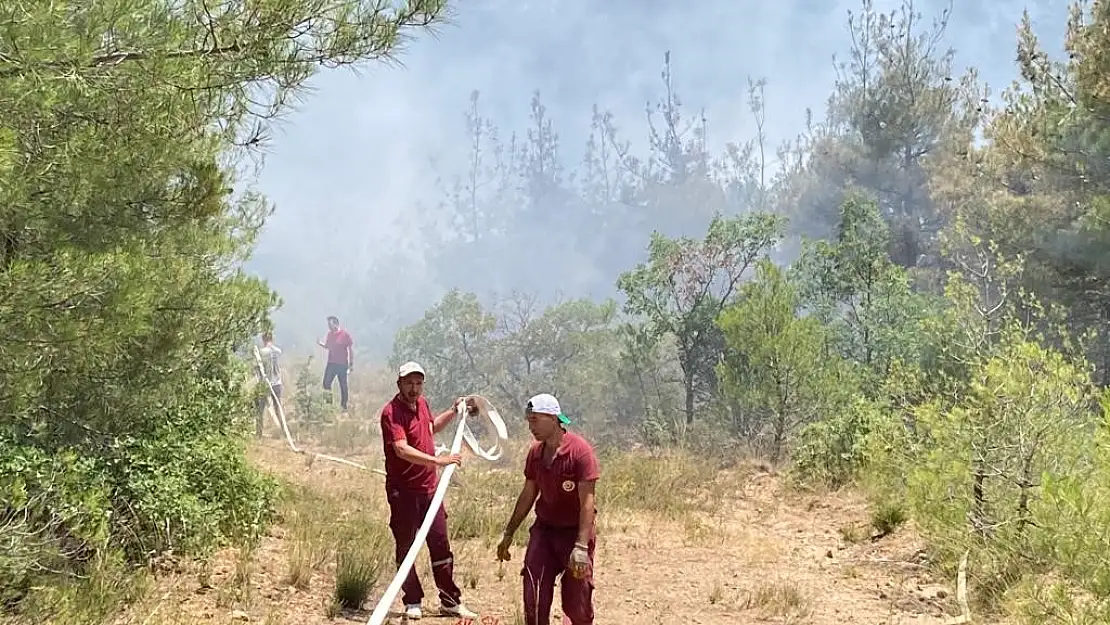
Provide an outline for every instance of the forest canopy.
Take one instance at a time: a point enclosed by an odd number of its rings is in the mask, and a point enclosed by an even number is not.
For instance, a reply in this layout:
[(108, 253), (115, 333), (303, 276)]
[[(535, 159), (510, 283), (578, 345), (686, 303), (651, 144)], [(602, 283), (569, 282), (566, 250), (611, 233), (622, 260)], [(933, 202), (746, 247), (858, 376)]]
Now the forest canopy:
[[(665, 57), (660, 102), (648, 111), (649, 151), (633, 156), (612, 115), (596, 109), (585, 155), (578, 167), (560, 161), (557, 134), (537, 92), (532, 99), (532, 127), (507, 139), (481, 116), (477, 92), (467, 117), (473, 158), (442, 207), (456, 240), (483, 242), (474, 255), (444, 257), (435, 267), (454, 289), (396, 337), (393, 361), (418, 359), (444, 367), (427, 390), (442, 401), (464, 386), (511, 404), (537, 389), (553, 392), (598, 440), (620, 445), (681, 446), (717, 458), (751, 453), (787, 469), (797, 484), (820, 487), (863, 486), (889, 518), (912, 517), (935, 547), (939, 564), (951, 572), (968, 553), (983, 606), (1018, 593), (1021, 617), (1036, 623), (1110, 619), (1106, 562), (1097, 546), (1108, 515), (1105, 438), (1110, 379), (1110, 221), (1105, 133), (1110, 107), (1110, 4), (1077, 4), (1070, 8), (1065, 59), (1053, 59), (1040, 48), (1027, 14), (1021, 19), (1016, 54), (1020, 78), (993, 107), (974, 70), (954, 76), (951, 51), (941, 47), (947, 16), (929, 22), (908, 3), (886, 15), (866, 3), (849, 21), (851, 47), (825, 111), (771, 159), (762, 134), (712, 155), (707, 148), (706, 121), (683, 110)], [(515, 288), (514, 273), (522, 265), (553, 272), (524, 241), (533, 223), (567, 245), (558, 253), (576, 267), (625, 267), (618, 275), (578, 274), (599, 290), (615, 286), (615, 300), (601, 302)], [(765, 121), (764, 81), (750, 82), (749, 109), (759, 129)]]
[[(693, 450), (726, 463), (749, 454), (785, 471), (799, 487), (861, 486), (888, 518), (913, 518), (947, 571), (969, 553), (980, 601), (989, 606), (1014, 593), (1028, 623), (1102, 622), (1110, 618), (1110, 579), (1102, 529), (1110, 520), (1106, 419), (1110, 403), (1110, 152), (1110, 3), (1077, 4), (1070, 9), (1065, 60), (1044, 53), (1025, 15), (1015, 53), (1021, 78), (993, 108), (973, 71), (953, 76), (952, 52), (940, 48), (946, 21), (927, 22), (908, 4), (886, 15), (865, 3), (849, 22), (851, 49), (826, 107), (796, 140), (773, 151), (763, 136), (765, 81), (747, 85), (758, 136), (710, 154), (706, 120), (684, 110), (664, 55), (661, 96), (648, 115), (648, 152), (635, 155), (613, 115), (595, 107), (586, 153), (575, 167), (561, 160), (558, 134), (537, 92), (528, 129), (505, 137), (483, 113), (477, 92), (467, 115), (469, 163), (437, 211), (453, 228), (427, 260), (449, 292), (397, 335), (390, 365), (417, 359), (431, 371), (427, 392), (436, 406), (464, 392), (487, 394), (507, 407), (536, 392), (552, 392), (598, 444)], [(228, 1), (218, 8), (189, 0), (173, 3), (40, 4), (0, 8), (0, 433), (0, 607), (33, 620), (51, 609), (49, 589), (73, 585), (106, 567), (146, 566), (166, 552), (200, 557), (228, 541), (260, 536), (273, 518), (278, 486), (245, 459), (255, 400), (245, 348), (270, 322), (279, 294), (241, 269), (272, 207), (232, 165), (263, 136), (318, 68), (389, 59), (411, 33), (439, 22), (445, 2), (412, 0), (396, 9), (377, 2)], [(519, 266), (533, 267), (532, 284), (554, 284), (560, 266), (583, 267), (580, 284), (620, 296), (603, 300), (511, 288)], [(548, 262), (538, 262), (530, 234), (537, 226), (564, 245)], [(458, 242), (477, 243), (466, 256), (449, 252)]]

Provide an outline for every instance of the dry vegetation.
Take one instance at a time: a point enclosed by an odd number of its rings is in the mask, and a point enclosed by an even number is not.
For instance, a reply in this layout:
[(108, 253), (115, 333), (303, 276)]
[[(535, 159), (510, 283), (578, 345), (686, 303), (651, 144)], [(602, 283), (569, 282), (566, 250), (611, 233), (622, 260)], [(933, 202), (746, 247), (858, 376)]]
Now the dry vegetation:
[[(602, 449), (604, 477), (600, 488), (600, 539), (597, 564), (597, 624), (696, 623), (703, 625), (743, 623), (941, 623), (957, 611), (948, 584), (931, 579), (917, 538), (906, 524), (871, 510), (854, 493), (803, 493), (789, 489), (782, 478), (753, 462), (718, 471), (716, 463), (679, 451), (656, 453)], [(239, 622), (306, 625), (365, 621), (395, 571), (381, 476), (290, 452), (273, 427), (264, 439), (251, 449), (252, 461), (280, 479), (284, 488), (279, 520), (256, 545), (224, 549), (206, 563), (168, 561), (141, 580), (141, 598), (114, 621), (118, 625), (188, 625)], [(492, 465), (472, 457), (455, 476), (446, 500), (456, 559), (456, 576), (469, 605), (500, 623), (520, 623), (519, 545), (513, 562), (497, 563), (493, 547), (517, 493), (523, 449), (522, 428), (510, 422), (512, 442), (503, 460)], [(380, 436), (366, 424), (373, 411), (364, 406), (349, 420), (299, 433), (300, 443), (315, 450), (348, 453), (350, 458), (370, 466), (380, 466)], [(425, 551), (417, 561), (431, 609), (434, 592)], [(449, 623), (429, 609), (425, 621)], [(62, 615), (58, 621), (80, 622)]]

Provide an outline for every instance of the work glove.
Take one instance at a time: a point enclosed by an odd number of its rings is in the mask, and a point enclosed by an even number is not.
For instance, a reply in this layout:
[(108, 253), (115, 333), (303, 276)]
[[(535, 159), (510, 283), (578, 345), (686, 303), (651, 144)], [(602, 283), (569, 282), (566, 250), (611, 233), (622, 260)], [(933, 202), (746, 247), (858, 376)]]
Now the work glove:
[(570, 573), (575, 579), (580, 579), (585, 575), (589, 568), (589, 556), (587, 548), (577, 543), (571, 553), (569, 564)]
[(511, 555), (510, 548), (512, 544), (512, 536), (505, 535), (497, 547), (497, 556), (499, 561), (507, 561), (511, 560)]
[(465, 401), (467, 414), (471, 416), (477, 415), (479, 413), (479, 409), (474, 398), (470, 396), (461, 396), (456, 399), (453, 405), (456, 406), (461, 402)]

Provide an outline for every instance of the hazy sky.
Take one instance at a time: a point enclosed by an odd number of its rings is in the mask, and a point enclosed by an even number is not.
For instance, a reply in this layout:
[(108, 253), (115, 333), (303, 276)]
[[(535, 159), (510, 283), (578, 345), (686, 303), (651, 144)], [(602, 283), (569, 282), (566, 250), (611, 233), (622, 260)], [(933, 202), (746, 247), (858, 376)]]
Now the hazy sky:
[[(404, 67), (376, 66), (357, 74), (344, 70), (324, 72), (313, 81), (315, 92), (275, 131), (260, 182), (261, 190), (276, 204), (252, 264), (286, 299), (278, 318), (289, 332), (310, 333), (295, 343), (322, 333), (326, 314), (351, 315), (362, 299), (387, 303), (391, 295), (386, 285), (366, 286), (359, 276), (391, 274), (384, 254), (414, 240), (412, 231), (397, 225), (397, 216), (409, 212), (419, 224), (418, 201), (436, 201), (435, 170), (445, 175), (466, 154), (464, 115), (472, 89), (481, 91), (484, 112), (508, 132), (525, 124), (532, 91), (539, 89), (559, 132), (564, 160), (572, 166), (580, 161), (593, 102), (612, 111), (628, 140), (643, 140), (645, 102), (660, 97), (662, 54), (670, 49), (675, 82), (687, 110), (706, 109), (713, 144), (749, 139), (755, 131), (745, 104), (748, 77), (767, 79), (767, 129), (773, 146), (799, 132), (808, 106), (820, 116), (834, 80), (832, 56), (847, 54), (847, 11), (860, 12), (859, 0), (612, 0), (608, 2), (501, 0), (456, 2), (454, 19), (435, 38), (421, 36), (399, 57)], [(1067, 10), (1066, 0), (956, 0), (945, 43), (955, 49), (957, 66), (975, 65), (995, 95), (1015, 77), (1015, 32), (1023, 7), (1028, 9), (1043, 44), (1053, 53), (1060, 49)], [(949, 4), (946, 0), (917, 0), (917, 8), (929, 21)], [(369, 291), (356, 299), (338, 294), (355, 287)], [(874, 1), (880, 11), (897, 7), (897, 0)], [(427, 285), (432, 298), (446, 285)], [(418, 273), (407, 272), (405, 280), (419, 280)], [(404, 314), (414, 321), (420, 310)]]

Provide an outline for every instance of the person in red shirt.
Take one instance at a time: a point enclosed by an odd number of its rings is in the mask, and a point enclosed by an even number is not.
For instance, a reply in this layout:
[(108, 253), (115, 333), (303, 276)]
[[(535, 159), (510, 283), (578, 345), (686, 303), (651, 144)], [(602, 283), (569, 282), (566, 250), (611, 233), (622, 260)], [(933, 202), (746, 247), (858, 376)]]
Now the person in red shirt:
[(549, 394), (539, 394), (527, 403), (526, 412), (529, 428), (535, 439), (525, 459), (524, 468), (525, 481), (497, 550), (498, 560), (511, 560), (510, 548), (516, 530), (535, 504), (535, 521), (531, 527), (522, 569), (525, 625), (548, 625), (556, 578), (561, 575), (561, 598), (564, 625), (592, 625), (594, 619), (593, 600), (593, 568), (596, 539), (595, 485), (600, 476), (599, 463), (591, 445), (583, 436), (565, 430), (569, 420), (563, 413), (556, 398)]
[[(390, 525), (395, 541), (397, 566), (401, 563), (411, 547), (428, 511), (438, 485), (437, 468), (461, 463), (461, 454), (436, 456), (434, 434), (444, 429), (456, 416), (455, 406), (464, 398), (458, 398), (451, 409), (433, 417), (423, 393), (424, 369), (416, 362), (407, 362), (399, 368), (397, 385), (399, 393), (382, 408), (380, 418), (385, 461), (387, 499), (390, 509)], [(463, 618), (478, 618), (476, 614), (463, 605), (460, 591), (453, 578), (453, 554), (449, 542), (445, 508), (442, 504), (435, 513), (426, 541), (443, 614)], [(414, 566), (402, 584), (402, 595), (406, 617), (411, 620), (421, 618), (422, 588)], [(466, 398), (468, 409), (472, 412), (477, 410), (473, 399)]]
[(341, 328), (337, 317), (333, 315), (327, 318), (329, 331), (324, 340), (318, 342), (319, 346), (325, 348), (328, 354), (323, 380), (323, 387), (327, 392), (331, 390), (333, 380), (338, 379), (340, 392), (341, 408), (345, 413), (348, 408), (348, 376), (353, 367), (353, 341), (350, 335), (345, 329)]

